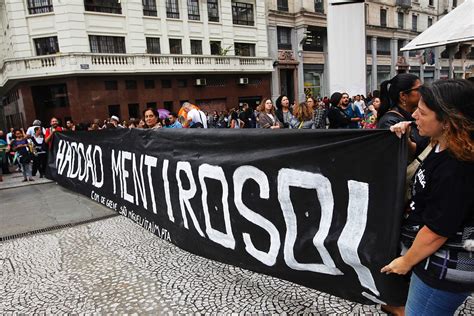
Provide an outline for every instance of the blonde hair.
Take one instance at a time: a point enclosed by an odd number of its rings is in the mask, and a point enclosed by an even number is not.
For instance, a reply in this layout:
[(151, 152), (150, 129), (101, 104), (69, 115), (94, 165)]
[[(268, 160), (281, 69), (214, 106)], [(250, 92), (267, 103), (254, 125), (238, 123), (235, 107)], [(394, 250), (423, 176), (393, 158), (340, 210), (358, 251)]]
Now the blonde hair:
[(298, 104), (296, 104), (293, 108), (293, 113), (294, 117), (298, 119), (299, 122), (307, 121), (313, 119), (313, 116), (314, 110), (308, 106), (307, 102), (302, 102)]

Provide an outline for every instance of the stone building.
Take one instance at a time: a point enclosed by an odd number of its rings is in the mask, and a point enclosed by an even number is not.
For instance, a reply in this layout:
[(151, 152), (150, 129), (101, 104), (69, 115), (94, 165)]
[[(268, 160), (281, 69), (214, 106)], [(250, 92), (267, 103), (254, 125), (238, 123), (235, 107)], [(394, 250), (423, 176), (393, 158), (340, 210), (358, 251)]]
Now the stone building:
[(255, 0), (19, 0), (0, 0), (0, 99), (6, 121), (0, 123), (0, 128), (29, 125), (36, 117), (47, 123), (52, 115), (64, 121), (71, 118), (77, 122), (117, 115), (122, 119), (140, 116), (145, 107), (164, 108), (177, 111), (184, 100), (196, 103), (205, 110), (220, 110), (232, 108), (243, 102), (256, 105), (263, 96), (270, 95), (273, 63), (268, 54), (267, 25), (265, 2)]
[[(399, 49), (462, 2), (464, 0), (366, 0), (366, 27), (367, 91), (378, 89), (381, 82), (393, 76), (399, 71), (408, 71), (418, 75), (426, 82), (448, 77), (448, 53), (444, 47), (419, 51), (401, 53)], [(328, 4), (327, 0), (267, 0), (270, 56), (275, 60), (275, 71), (272, 76), (272, 95), (275, 99), (279, 94), (287, 94), (292, 100), (301, 99), (307, 94), (324, 96), (329, 94), (327, 75), (327, 24), (326, 17)], [(469, 45), (462, 46), (455, 52), (454, 71), (459, 78), (462, 74), (463, 63), (470, 73), (474, 70), (474, 56)], [(347, 69), (347, 76), (351, 75), (351, 69)]]

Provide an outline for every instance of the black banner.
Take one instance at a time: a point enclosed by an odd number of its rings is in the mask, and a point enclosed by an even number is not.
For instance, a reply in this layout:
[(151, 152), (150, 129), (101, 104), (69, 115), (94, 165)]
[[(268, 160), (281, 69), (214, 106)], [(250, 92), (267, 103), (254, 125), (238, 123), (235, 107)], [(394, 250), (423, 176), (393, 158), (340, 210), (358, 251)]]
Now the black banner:
[(144, 228), (185, 250), (205, 257), (288, 280), (347, 299), (365, 304), (384, 303), (403, 306), (406, 296), (406, 283), (401, 276), (380, 274), (380, 269), (398, 255), (398, 243), (403, 201), (403, 188), (407, 153), (405, 144), (386, 130), (336, 130), (332, 131), (292, 130), (246, 130), (164, 129), (158, 130), (116, 129), (91, 132), (68, 132), (57, 134), (49, 161), (50, 176), (60, 184), (74, 191), (81, 193), (129, 218)]

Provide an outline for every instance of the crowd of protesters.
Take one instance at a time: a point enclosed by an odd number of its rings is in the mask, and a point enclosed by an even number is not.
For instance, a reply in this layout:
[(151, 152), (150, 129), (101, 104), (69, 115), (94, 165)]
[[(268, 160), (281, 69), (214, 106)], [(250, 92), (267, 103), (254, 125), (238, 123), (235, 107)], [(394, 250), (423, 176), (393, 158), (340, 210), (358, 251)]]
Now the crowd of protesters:
[[(44, 176), (46, 165), (46, 155), (55, 132), (65, 130), (92, 130), (122, 128), (222, 128), (243, 129), (247, 128), (288, 129), (361, 129), (388, 128), (399, 136), (406, 135), (409, 152), (409, 164), (407, 174), (409, 184), (407, 208), (403, 228), (403, 255), (384, 266), (380, 272), (403, 274), (413, 271), (406, 310), (410, 315), (433, 314), (452, 314), (474, 290), (474, 259), (472, 255), (474, 242), (474, 84), (466, 80), (451, 80), (437, 81), (431, 86), (424, 86), (416, 75), (400, 74), (382, 83), (380, 91), (375, 91), (366, 97), (359, 95), (350, 97), (346, 92), (334, 92), (330, 97), (318, 98), (309, 96), (303, 102), (293, 103), (284, 95), (274, 100), (265, 97), (255, 110), (245, 103), (229, 111), (212, 111), (208, 113), (185, 101), (179, 113), (161, 113), (150, 107), (143, 112), (143, 117), (121, 122), (117, 115), (105, 120), (96, 119), (89, 123), (76, 124), (69, 120), (63, 129), (56, 118), (52, 118), (48, 128), (42, 127), (41, 121), (35, 120), (25, 133), (22, 129), (12, 129), (6, 134), (0, 130), (0, 160), (6, 173), (10, 164), (16, 166), (17, 170), (23, 172), (24, 181), (32, 181), (36, 174)], [(400, 311), (388, 306), (395, 314)]]

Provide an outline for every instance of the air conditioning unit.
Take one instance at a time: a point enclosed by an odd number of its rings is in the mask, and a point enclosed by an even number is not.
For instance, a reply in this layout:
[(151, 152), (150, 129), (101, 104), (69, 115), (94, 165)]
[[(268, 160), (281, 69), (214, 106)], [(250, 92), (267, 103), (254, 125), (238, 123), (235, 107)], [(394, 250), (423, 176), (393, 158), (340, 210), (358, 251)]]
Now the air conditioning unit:
[(239, 78), (239, 84), (241, 85), (245, 85), (249, 83), (249, 79), (247, 78)]
[(207, 83), (205, 78), (198, 78), (200, 79), (196, 79), (196, 86), (205, 86)]

